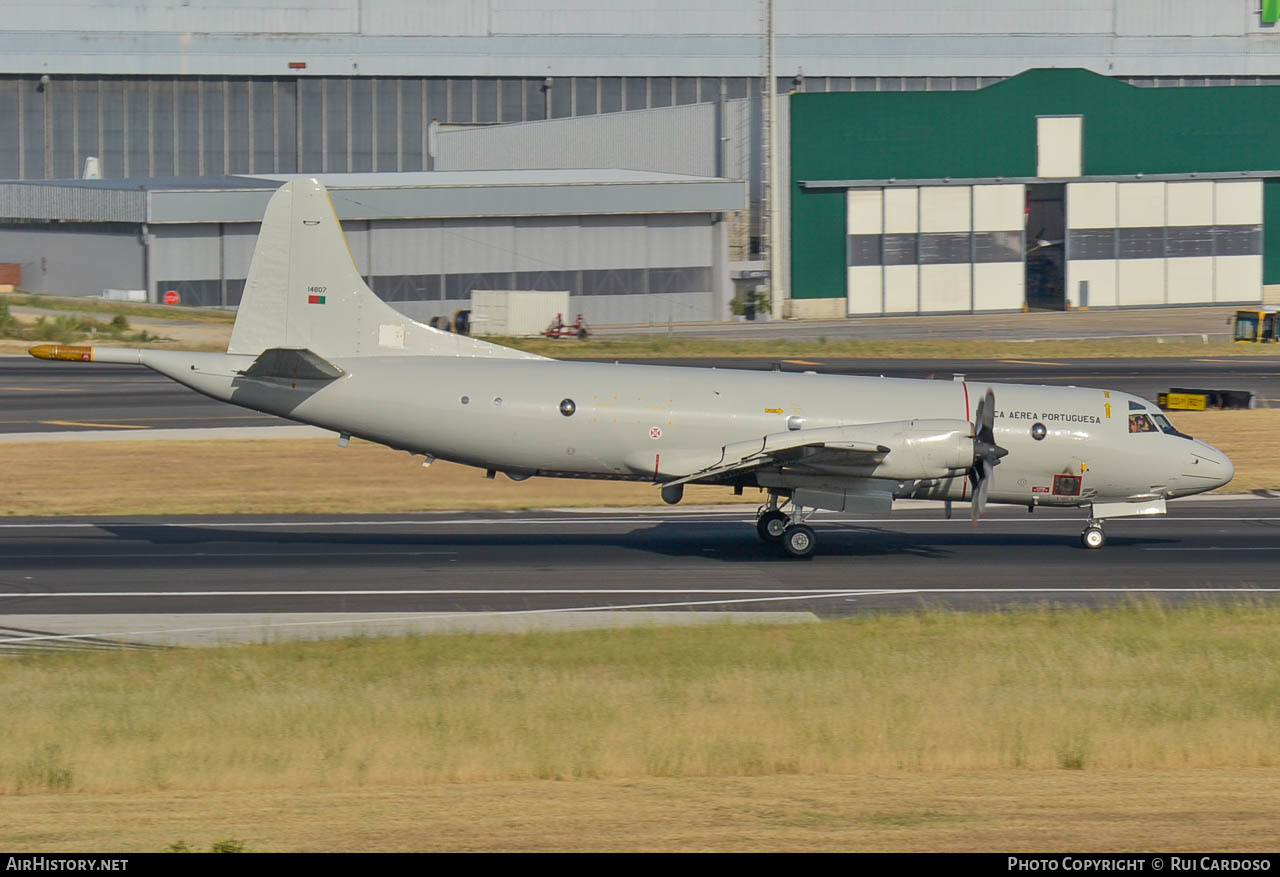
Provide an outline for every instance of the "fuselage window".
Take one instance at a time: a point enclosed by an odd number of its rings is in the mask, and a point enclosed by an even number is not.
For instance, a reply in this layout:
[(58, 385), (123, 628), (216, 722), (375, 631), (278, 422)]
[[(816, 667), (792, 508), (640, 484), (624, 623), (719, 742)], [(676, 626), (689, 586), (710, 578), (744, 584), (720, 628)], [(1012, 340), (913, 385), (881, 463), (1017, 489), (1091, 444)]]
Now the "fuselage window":
[(1131, 414), (1129, 417), (1129, 433), (1136, 433), (1157, 432), (1157, 428), (1146, 414)]

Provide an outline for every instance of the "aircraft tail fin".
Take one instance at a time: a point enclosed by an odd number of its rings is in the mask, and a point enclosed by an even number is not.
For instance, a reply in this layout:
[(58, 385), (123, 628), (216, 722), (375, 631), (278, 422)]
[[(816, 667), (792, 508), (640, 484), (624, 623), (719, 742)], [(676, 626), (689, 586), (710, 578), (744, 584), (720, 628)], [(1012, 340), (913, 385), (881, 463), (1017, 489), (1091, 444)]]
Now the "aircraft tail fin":
[(327, 190), (317, 179), (297, 178), (283, 185), (271, 198), (262, 223), (227, 353), (257, 355), (270, 348), (306, 349), (323, 358), (398, 355), (466, 356), (543, 359), (539, 356), (432, 328), (408, 318), (380, 300), (368, 287), (359, 274)]

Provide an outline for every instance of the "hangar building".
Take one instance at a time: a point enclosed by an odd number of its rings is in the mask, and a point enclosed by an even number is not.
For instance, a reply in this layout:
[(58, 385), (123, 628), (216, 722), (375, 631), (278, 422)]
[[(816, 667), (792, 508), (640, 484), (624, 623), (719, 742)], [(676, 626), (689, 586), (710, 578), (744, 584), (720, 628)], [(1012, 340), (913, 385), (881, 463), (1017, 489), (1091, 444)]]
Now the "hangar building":
[[(730, 258), (749, 262), (767, 244), (788, 261), (789, 235), (766, 234), (761, 222), (764, 194), (761, 95), (768, 92), (884, 98), (972, 97), (1035, 66), (1084, 69), (1142, 90), (1179, 92), (1280, 84), (1280, 4), (1271, 0), (973, 0), (959, 10), (952, 0), (840, 3), (825, 0), (776, 0), (777, 80), (763, 81), (762, 0), (726, 0), (706, 6), (679, 0), (639, 0), (615, 6), (580, 0), (324, 0), (314, 3), (244, 0), (192, 4), (187, 0), (0, 0), (0, 179), (29, 180), (76, 177), (94, 156), (105, 179), (486, 169), (610, 167), (747, 180), (749, 210), (730, 219)], [(835, 313), (829, 276), (819, 292), (799, 252), (796, 299), (783, 303), (793, 278), (775, 278), (776, 309), (798, 316)], [(784, 185), (773, 200), (785, 215), (792, 187)], [(789, 109), (782, 100), (779, 121), (783, 137)], [(850, 180), (849, 171), (810, 179)], [(1106, 294), (1090, 280), (1090, 298)], [(0, 258), (29, 263), (21, 253)]]
[[(569, 290), (571, 307), (596, 323), (633, 323), (705, 320), (725, 311), (731, 295), (723, 214), (745, 206), (744, 183), (731, 180), (620, 170), (532, 170), (318, 175), (330, 190), (359, 270), (377, 295), (416, 319), (451, 314), (465, 306), (473, 289)], [(173, 289), (185, 305), (238, 305), (265, 204), (286, 176), (0, 182), (0, 253), (20, 248), (27, 255), (22, 284), (28, 290), (97, 295), (104, 288), (145, 289), (151, 302)]]
[(798, 94), (791, 100), (792, 312), (813, 317), (1063, 308), (1258, 302), (1280, 290), (1280, 168), (1272, 146), (1280, 134), (1280, 123), (1273, 111), (1280, 87), (1140, 88), (1084, 70), (1033, 70), (973, 92)]

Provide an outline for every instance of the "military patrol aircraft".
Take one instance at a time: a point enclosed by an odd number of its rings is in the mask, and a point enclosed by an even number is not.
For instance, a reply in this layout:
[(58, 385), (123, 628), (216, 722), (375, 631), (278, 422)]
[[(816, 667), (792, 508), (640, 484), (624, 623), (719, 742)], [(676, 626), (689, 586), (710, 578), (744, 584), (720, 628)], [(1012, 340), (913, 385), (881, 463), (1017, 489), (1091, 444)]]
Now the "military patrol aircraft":
[(798, 559), (812, 555), (817, 538), (806, 522), (817, 509), (873, 515), (888, 513), (895, 498), (924, 499), (969, 502), (975, 525), (986, 503), (1090, 508), (1081, 543), (1092, 550), (1104, 545), (1104, 519), (1165, 513), (1167, 499), (1209, 491), (1230, 481), (1234, 466), (1223, 453), (1176, 430), (1154, 404), (1127, 394), (1099, 389), (649, 366), (560, 361), (433, 329), (405, 317), (374, 296), (358, 273), (328, 193), (316, 179), (296, 179), (279, 188), (266, 211), (227, 353), (41, 345), (30, 350), (38, 358), (141, 364), (215, 399), (334, 430), (344, 446), (351, 435), (411, 452), (503, 473), (514, 480), (542, 476), (654, 482), (666, 502), (676, 504), (689, 483), (765, 489), (769, 498), (758, 511), (758, 534)]

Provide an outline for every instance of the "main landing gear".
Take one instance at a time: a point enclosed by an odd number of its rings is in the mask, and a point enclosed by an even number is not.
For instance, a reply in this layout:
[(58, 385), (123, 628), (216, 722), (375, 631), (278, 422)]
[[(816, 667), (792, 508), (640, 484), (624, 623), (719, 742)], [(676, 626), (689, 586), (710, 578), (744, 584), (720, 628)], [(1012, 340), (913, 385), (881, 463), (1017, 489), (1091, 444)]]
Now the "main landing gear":
[(1101, 520), (1089, 519), (1080, 537), (1082, 546), (1087, 549), (1098, 549), (1102, 547), (1106, 544), (1106, 536), (1102, 528)]
[(758, 535), (765, 542), (777, 544), (790, 556), (798, 558), (809, 558), (816, 547), (816, 533), (804, 523), (813, 513), (813, 509), (807, 510), (793, 505), (791, 515), (780, 510), (777, 494), (771, 494), (769, 502), (758, 511), (757, 524)]

